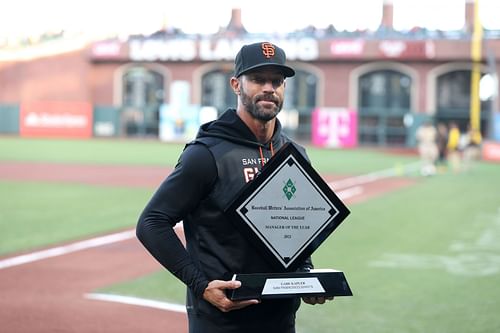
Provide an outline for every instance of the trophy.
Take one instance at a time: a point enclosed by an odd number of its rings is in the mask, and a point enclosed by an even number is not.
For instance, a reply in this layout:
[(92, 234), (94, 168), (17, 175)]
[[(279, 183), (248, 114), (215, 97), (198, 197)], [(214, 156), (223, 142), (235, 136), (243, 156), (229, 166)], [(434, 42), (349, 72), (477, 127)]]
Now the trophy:
[(233, 290), (228, 290), (228, 297), (233, 300), (276, 298), (310, 296), (353, 296), (343, 271), (331, 269), (315, 269), (307, 271), (297, 271), (304, 261), (316, 250), (350, 213), (348, 209), (305, 158), (292, 143), (287, 143), (267, 163), (260, 174), (252, 181), (247, 183), (225, 211), (238, 228), (275, 268), (275, 272), (237, 273), (233, 275), (233, 280), (241, 281), (241, 287)]

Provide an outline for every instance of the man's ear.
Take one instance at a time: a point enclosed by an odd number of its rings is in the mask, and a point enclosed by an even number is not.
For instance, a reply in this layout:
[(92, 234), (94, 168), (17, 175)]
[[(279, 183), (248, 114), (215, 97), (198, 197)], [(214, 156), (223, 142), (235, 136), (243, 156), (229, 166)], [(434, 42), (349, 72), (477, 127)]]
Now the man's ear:
[(230, 80), (230, 84), (233, 90), (236, 95), (240, 95), (240, 80), (238, 78), (234, 77), (233, 76)]

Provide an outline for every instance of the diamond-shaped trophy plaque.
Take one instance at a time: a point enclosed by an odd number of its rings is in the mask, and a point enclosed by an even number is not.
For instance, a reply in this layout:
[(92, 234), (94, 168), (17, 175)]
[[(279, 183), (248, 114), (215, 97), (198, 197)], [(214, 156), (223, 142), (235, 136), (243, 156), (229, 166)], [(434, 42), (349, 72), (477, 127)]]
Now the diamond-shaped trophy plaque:
[(351, 213), (348, 209), (310, 164), (292, 143), (286, 143), (265, 166), (260, 174), (245, 186), (225, 211), (238, 228), (269, 261), (275, 268), (274, 272), (235, 274), (232, 278), (242, 282), (242, 287), (227, 292), (232, 300), (310, 296), (353, 296), (343, 272), (331, 269), (316, 269), (308, 271), (297, 271), (302, 264), (339, 225)]

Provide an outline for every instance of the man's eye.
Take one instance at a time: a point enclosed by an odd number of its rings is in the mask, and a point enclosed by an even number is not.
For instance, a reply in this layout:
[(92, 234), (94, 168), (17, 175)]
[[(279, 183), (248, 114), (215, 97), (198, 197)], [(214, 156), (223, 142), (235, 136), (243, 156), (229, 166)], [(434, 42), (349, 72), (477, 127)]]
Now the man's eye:
[(276, 86), (277, 87), (282, 85), (284, 81), (283, 79), (276, 79), (272, 81), (273, 86)]
[(277, 87), (281, 86), (284, 82), (284, 79), (273, 79), (271, 80), (263, 78), (257, 77), (255, 77), (251, 79), (254, 83), (261, 85), (263, 85), (270, 81), (271, 82), (273, 86)]

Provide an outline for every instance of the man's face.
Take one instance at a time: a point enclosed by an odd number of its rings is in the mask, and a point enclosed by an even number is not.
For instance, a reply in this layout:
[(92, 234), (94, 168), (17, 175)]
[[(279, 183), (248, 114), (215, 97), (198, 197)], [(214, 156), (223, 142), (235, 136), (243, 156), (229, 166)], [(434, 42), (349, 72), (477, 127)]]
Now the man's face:
[(283, 102), (285, 83), (283, 74), (270, 70), (262, 70), (248, 73), (244, 75), (240, 78), (241, 90), (240, 88), (241, 97), (241, 101), (247, 111), (256, 119), (264, 121), (268, 121), (276, 117), (282, 108)]

